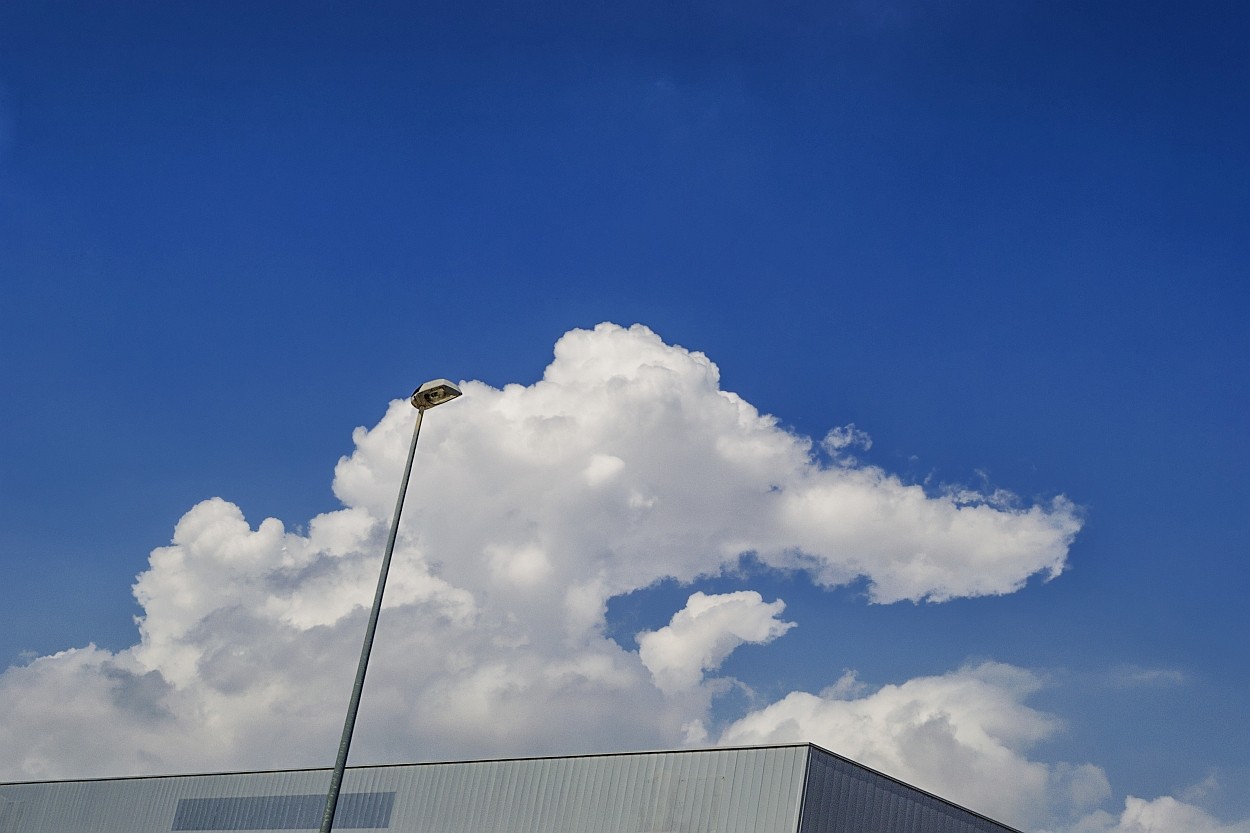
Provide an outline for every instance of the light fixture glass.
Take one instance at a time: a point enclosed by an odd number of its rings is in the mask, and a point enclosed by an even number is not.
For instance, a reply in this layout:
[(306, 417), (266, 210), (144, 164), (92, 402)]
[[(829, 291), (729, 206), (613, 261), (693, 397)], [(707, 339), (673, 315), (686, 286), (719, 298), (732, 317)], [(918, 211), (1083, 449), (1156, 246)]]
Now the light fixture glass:
[(436, 379), (422, 384), (413, 394), (411, 398), (411, 404), (419, 410), (425, 410), (463, 395), (458, 386), (446, 379)]

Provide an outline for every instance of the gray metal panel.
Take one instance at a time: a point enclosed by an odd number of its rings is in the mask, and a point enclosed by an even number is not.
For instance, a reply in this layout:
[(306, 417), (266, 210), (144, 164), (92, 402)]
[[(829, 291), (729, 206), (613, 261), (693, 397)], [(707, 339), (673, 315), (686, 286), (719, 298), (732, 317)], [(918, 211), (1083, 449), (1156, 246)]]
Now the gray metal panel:
[[(395, 793), (387, 830), (397, 833), (796, 833), (808, 751), (807, 745), (354, 768), (346, 771), (344, 793)], [(9, 784), (0, 784), (0, 833), (171, 833), (181, 800), (295, 797), (323, 792), (329, 784), (329, 769), (295, 771)], [(257, 823), (270, 830), (291, 822), (283, 801), (263, 800), (216, 804), (236, 814), (214, 824)]]
[(1013, 829), (816, 747), (812, 746), (799, 833), (1019, 833)]

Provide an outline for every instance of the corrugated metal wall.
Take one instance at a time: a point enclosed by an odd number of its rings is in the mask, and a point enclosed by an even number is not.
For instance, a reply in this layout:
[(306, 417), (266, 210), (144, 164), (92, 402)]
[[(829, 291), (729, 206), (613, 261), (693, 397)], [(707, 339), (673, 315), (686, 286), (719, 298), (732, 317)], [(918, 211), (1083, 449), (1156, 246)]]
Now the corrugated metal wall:
[(995, 822), (813, 746), (808, 766), (807, 787), (804, 800), (800, 833), (1018, 833), (1014, 829)]
[[(348, 769), (343, 793), (361, 795), (361, 807), (372, 808), (357, 820), (340, 821), (402, 833), (793, 833), (797, 830), (808, 749), (807, 745), (361, 768)], [(0, 785), (0, 833), (167, 833), (175, 829), (243, 830), (315, 829), (320, 815), (309, 821), (305, 797), (327, 789), (329, 770), (13, 784)], [(380, 801), (390, 809), (385, 818), (376, 812)], [(275, 799), (242, 802), (240, 798)]]

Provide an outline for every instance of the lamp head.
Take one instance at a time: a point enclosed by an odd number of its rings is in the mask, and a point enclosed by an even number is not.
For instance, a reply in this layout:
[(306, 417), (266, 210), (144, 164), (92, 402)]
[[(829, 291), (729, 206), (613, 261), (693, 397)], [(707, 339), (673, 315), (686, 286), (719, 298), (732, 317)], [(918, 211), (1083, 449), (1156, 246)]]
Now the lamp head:
[(413, 394), (410, 401), (413, 406), (422, 411), (444, 403), (462, 395), (461, 391), (458, 386), (446, 379), (436, 379), (422, 384)]

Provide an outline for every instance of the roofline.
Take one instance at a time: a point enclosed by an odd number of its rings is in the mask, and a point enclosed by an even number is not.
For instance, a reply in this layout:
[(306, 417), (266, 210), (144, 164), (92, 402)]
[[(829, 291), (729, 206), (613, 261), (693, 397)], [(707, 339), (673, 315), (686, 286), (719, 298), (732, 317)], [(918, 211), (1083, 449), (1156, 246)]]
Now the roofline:
[[(350, 765), (347, 769), (356, 770), (514, 762), (636, 756), (662, 754), (678, 754), (808, 747), (821, 748), (807, 742), (699, 747), (676, 749), (660, 749), (554, 755), (513, 756), (497, 758), (479, 758), (463, 760), (448, 760)], [(0, 781), (0, 787), (34, 784), (101, 782), (220, 776), (283, 774), (301, 772), (328, 772), (334, 767), (326, 766), (247, 770), (238, 770), (158, 774), (39, 779), (30, 781)], [(844, 758), (843, 759), (862, 767), (856, 762)]]

